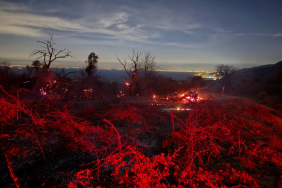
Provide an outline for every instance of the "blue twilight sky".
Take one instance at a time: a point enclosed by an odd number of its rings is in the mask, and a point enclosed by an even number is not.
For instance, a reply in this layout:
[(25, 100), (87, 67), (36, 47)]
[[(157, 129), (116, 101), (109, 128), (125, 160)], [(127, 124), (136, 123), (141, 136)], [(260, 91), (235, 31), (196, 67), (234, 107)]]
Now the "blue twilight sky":
[(219, 63), (233, 64), (241, 68), (267, 64), (272, 64), (282, 60), (282, 0), (277, 0), (0, 0), (0, 59), (8, 59), (13, 64), (29, 64), (33, 59), (28, 57), (32, 50), (40, 48), (36, 41), (49, 38), (48, 33), (54, 34), (54, 39), (58, 48), (68, 48), (77, 59), (66, 59), (54, 63), (54, 65), (82, 66), (89, 53), (93, 51), (99, 56), (99, 68), (122, 68), (116, 59), (116, 55), (123, 59), (134, 48), (138, 51), (149, 51), (156, 56), (156, 60), (164, 69), (187, 70), (212, 70), (213, 66)]

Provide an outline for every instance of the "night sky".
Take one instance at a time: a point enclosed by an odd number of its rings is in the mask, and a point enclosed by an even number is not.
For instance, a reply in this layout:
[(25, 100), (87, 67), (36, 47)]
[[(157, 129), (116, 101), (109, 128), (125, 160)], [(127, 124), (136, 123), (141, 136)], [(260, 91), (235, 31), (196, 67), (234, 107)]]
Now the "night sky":
[(122, 68), (116, 59), (116, 55), (123, 59), (134, 47), (136, 51), (149, 51), (156, 56), (157, 64), (162, 64), (164, 69), (187, 70), (211, 70), (213, 66), (219, 63), (232, 64), (241, 68), (250, 67), (266, 64), (274, 64), (282, 59), (282, 0), (276, 0), (156, 0), (30, 0), (9, 0), (0, 1), (0, 59), (10, 60), (12, 64), (30, 64), (34, 58), (29, 58), (30, 52), (41, 47), (35, 41), (48, 39), (48, 33), (54, 34), (54, 38), (58, 48), (68, 48), (77, 59), (67, 59), (54, 63), (54, 65), (83, 66), (85, 60), (90, 52), (95, 52), (99, 57), (99, 68)]

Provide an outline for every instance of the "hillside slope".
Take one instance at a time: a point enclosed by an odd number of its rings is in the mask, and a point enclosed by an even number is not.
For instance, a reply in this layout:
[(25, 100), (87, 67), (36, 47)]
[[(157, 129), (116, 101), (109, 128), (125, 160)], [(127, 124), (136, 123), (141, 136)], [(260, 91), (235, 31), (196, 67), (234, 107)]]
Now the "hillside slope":
[(265, 65), (251, 68), (247, 68), (239, 70), (229, 77), (224, 78), (220, 80), (214, 81), (208, 88), (208, 92), (221, 93), (224, 86), (224, 93), (229, 95), (240, 96), (251, 98), (254, 100), (258, 100), (258, 102), (264, 103), (269, 105), (273, 105), (278, 108), (282, 108), (281, 103), (282, 105), (282, 96), (281, 98), (282, 90), (282, 61), (272, 65)]

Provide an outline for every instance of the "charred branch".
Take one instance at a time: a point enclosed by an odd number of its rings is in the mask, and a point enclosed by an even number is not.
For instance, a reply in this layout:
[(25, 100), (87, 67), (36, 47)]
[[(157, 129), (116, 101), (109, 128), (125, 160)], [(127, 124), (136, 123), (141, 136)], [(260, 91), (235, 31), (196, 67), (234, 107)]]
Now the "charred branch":
[[(53, 35), (50, 35), (49, 33), (50, 39), (50, 40), (37, 41), (37, 43), (39, 43), (41, 48), (44, 48), (39, 50), (34, 50), (30, 55), (30, 57), (36, 56), (36, 58), (37, 60), (43, 58), (44, 62), (43, 62), (45, 67), (48, 68), (50, 67), (51, 63), (57, 59), (70, 57), (75, 58), (71, 55), (71, 51), (67, 49), (57, 49), (54, 47), (56, 43), (53, 40)], [(46, 62), (46, 59), (48, 59), (48, 62)]]

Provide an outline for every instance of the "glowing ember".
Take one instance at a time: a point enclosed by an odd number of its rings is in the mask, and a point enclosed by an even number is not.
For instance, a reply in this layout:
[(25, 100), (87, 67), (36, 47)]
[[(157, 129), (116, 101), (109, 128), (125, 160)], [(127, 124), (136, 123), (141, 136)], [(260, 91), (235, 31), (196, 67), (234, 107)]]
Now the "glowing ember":
[(48, 94), (44, 91), (43, 86), (40, 90), (40, 94), (44, 96)]
[(164, 108), (160, 111), (165, 112), (177, 111), (181, 111), (179, 110), (184, 111), (191, 111), (191, 109), (189, 108)]

